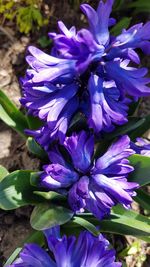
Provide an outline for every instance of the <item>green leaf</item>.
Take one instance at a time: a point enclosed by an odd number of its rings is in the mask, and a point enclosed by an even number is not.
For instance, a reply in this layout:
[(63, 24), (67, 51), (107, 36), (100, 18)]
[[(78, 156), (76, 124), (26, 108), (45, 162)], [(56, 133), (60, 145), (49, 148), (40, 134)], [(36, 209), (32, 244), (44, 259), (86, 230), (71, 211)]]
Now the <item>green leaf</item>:
[(135, 201), (138, 202), (143, 209), (150, 210), (150, 195), (149, 195), (144, 191), (141, 189), (139, 189), (135, 192), (137, 192), (137, 194), (134, 198)]
[(42, 126), (43, 126), (43, 122), (37, 117), (31, 116), (32, 115), (28, 115), (26, 116), (29, 127), (28, 128), (32, 130), (36, 130)]
[(106, 232), (123, 235), (131, 235), (140, 238), (140, 236), (145, 236), (143, 237), (150, 235), (150, 221), (148, 218), (133, 211), (124, 209), (124, 208), (118, 205), (115, 207), (114, 207), (111, 213), (111, 215), (109, 219), (104, 219), (104, 220), (100, 222), (100, 227), (101, 231)]
[(88, 128), (85, 117), (81, 115), (82, 114), (78, 112), (73, 118), (70, 124), (68, 132), (69, 134), (75, 131), (79, 131), (78, 132), (84, 129), (87, 130), (85, 129), (89, 129)]
[(42, 146), (38, 145), (36, 141), (31, 137), (29, 137), (27, 141), (27, 147), (30, 152), (38, 157), (38, 158), (43, 159), (44, 159), (48, 157), (46, 153), (41, 147)]
[(5, 177), (6, 175), (7, 177), (8, 171), (5, 167), (4, 167), (0, 165), (0, 183)]
[(77, 216), (73, 217), (73, 222), (77, 224), (78, 224), (86, 229), (94, 235), (96, 236), (100, 233), (99, 232), (93, 224), (86, 220), (80, 217), (75, 217)]
[[(128, 120), (128, 122), (122, 126), (115, 127), (117, 128), (110, 134), (106, 134), (105, 132), (104, 138), (108, 140), (109, 140), (124, 134), (129, 134), (129, 136), (131, 132), (135, 130), (136, 130), (137, 133), (138, 129), (138, 128), (142, 126), (145, 122), (145, 118), (141, 118), (141, 119), (134, 117), (130, 117)], [(140, 136), (139, 134), (138, 136)]]
[[(135, 236), (142, 239), (142, 241), (145, 237), (147, 238), (150, 234), (150, 221), (147, 217), (137, 213), (131, 210), (127, 210), (122, 207), (122, 206), (118, 205), (113, 208), (110, 216), (100, 221), (95, 218), (94, 218), (92, 214), (84, 214), (80, 215), (80, 217), (84, 217), (84, 219), (88, 220), (88, 221), (96, 226), (98, 226), (101, 232), (106, 232), (115, 234), (126, 235), (130, 235)], [(75, 224), (72, 219), (71, 221), (62, 227), (66, 230), (68, 230), (71, 226), (71, 229), (76, 228), (74, 229), (79, 228), (78, 224)]]
[(121, 9), (122, 5), (124, 4), (124, 0), (115, 0), (115, 2), (113, 6), (113, 11), (117, 11)]
[(135, 115), (137, 110), (138, 110), (139, 105), (141, 102), (141, 98), (136, 102), (134, 102), (129, 105), (128, 117), (129, 116)]
[(39, 191), (34, 191), (34, 195), (35, 194), (44, 198), (47, 200), (52, 200), (50, 201), (54, 203), (60, 201), (58, 202), (62, 202), (61, 203), (66, 201), (66, 197), (58, 193), (51, 191), (47, 192)]
[(0, 119), (6, 123), (7, 125), (11, 127), (24, 137), (25, 137), (24, 131), (27, 127), (28, 129), (28, 124), (26, 118), (18, 109), (2, 91), (0, 89)]
[(134, 182), (138, 183), (142, 186), (146, 185), (150, 183), (150, 157), (139, 155), (136, 154), (129, 157), (129, 160), (131, 164), (135, 169), (129, 176), (128, 179), (130, 182)]
[(34, 229), (39, 230), (44, 230), (57, 225), (61, 225), (64, 224), (72, 218), (73, 214), (74, 213), (70, 210), (60, 205), (56, 205), (47, 203), (44, 203), (37, 205), (34, 209), (31, 215), (31, 220), (30, 218), (31, 225)]
[(42, 48), (45, 48), (49, 46), (52, 42), (50, 39), (45, 36), (43, 36), (39, 38), (38, 41), (38, 42)]
[(150, 2), (147, 0), (141, 0), (143, 1), (139, 0), (138, 1), (134, 1), (134, 2), (128, 4), (128, 7), (132, 8), (132, 7), (136, 8), (140, 8), (141, 10), (145, 9), (143, 10), (147, 9), (147, 11), (150, 11)]
[(35, 187), (31, 186), (30, 181), (31, 176), (34, 172), (33, 171), (23, 170), (19, 170), (11, 173), (6, 176), (0, 183), (0, 208), (5, 210), (9, 210), (13, 209), (29, 204), (34, 204), (39, 202), (43, 199), (38, 196), (34, 195), (33, 192), (35, 189)]
[(22, 247), (19, 247), (15, 249), (15, 250), (8, 259), (4, 265), (4, 267), (8, 267), (8, 265), (12, 264), (15, 260), (21, 251), (22, 249)]
[(112, 34), (116, 36), (120, 34), (122, 30), (122, 29), (126, 28), (125, 29), (129, 27), (130, 23), (132, 18), (130, 17), (125, 17), (123, 18), (112, 28), (111, 33)]
[(135, 130), (134, 128), (134, 130), (130, 135), (130, 137), (133, 141), (134, 140), (138, 137), (143, 135), (146, 131), (150, 129), (150, 115), (147, 116), (143, 118), (142, 119), (144, 120), (142, 124)]
[(29, 236), (30, 237), (28, 237), (22, 242), (21, 243), (20, 247), (16, 248), (15, 250), (8, 259), (4, 265), (4, 267), (6, 267), (14, 262), (15, 259), (17, 258), (25, 243), (35, 243), (41, 245), (39, 246), (43, 246), (44, 244), (44, 237), (42, 232), (37, 231), (33, 231)]
[[(112, 208), (111, 217), (109, 222), (109, 224), (107, 220), (103, 220), (101, 224), (101, 229), (104, 231), (108, 231), (120, 234), (130, 235), (137, 236), (146, 236), (150, 235), (150, 221), (147, 217), (137, 213), (131, 210), (124, 209), (121, 205), (118, 205)], [(110, 227), (111, 229), (108, 228)]]

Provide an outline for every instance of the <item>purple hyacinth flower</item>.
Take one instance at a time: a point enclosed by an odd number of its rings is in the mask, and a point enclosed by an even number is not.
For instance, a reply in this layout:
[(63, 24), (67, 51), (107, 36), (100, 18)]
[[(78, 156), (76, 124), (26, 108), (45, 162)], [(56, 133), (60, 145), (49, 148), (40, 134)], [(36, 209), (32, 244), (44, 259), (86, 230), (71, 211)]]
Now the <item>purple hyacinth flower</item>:
[(58, 163), (54, 163), (56, 164), (52, 164), (43, 166), (44, 172), (41, 176), (41, 186), (46, 187), (51, 190), (54, 190), (68, 187), (74, 183), (79, 179), (79, 177), (78, 173), (75, 172), (71, 166), (67, 166), (67, 164), (64, 166)]
[(36, 141), (48, 152), (49, 146), (54, 140), (59, 140), (60, 144), (63, 144), (69, 124), (73, 116), (77, 110), (79, 105), (78, 97), (76, 96), (69, 100), (65, 107), (62, 111), (58, 117), (57, 121), (50, 129), (49, 125), (46, 124), (39, 129), (37, 130), (26, 130), (26, 134), (27, 134), (35, 138)]
[(69, 31), (66, 27), (63, 23), (64, 22), (58, 21), (58, 26), (60, 30), (60, 34), (53, 33), (49, 33), (49, 36), (53, 39), (54, 43), (54, 47), (57, 52), (61, 58), (66, 59), (71, 59), (76, 61), (76, 65), (75, 67), (78, 74), (82, 74), (87, 68), (91, 62), (96, 60), (97, 58), (101, 58), (104, 52), (104, 47), (96, 42), (93, 37), (92, 33), (86, 29), (82, 29), (79, 31), (77, 33), (75, 27), (72, 27)]
[[(114, 0), (101, 1), (101, 0), (96, 11), (87, 4), (81, 5), (81, 9), (87, 17), (89, 24), (89, 29), (82, 28), (78, 32), (74, 26), (69, 29), (60, 21), (58, 23), (59, 33), (50, 33), (49, 36), (53, 39), (54, 45), (49, 55), (34, 47), (30, 46), (28, 50), (30, 54), (26, 59), (31, 68), (27, 70), (26, 77), (23, 81), (24, 96), (22, 98), (21, 103), (35, 116), (39, 116), (40, 119), (48, 119), (50, 132), (50, 136), (53, 136), (52, 140), (56, 138), (62, 141), (64, 137), (60, 137), (61, 132), (66, 133), (69, 126), (69, 122), (65, 123), (61, 115), (61, 111), (65, 112), (69, 115), (69, 108), (68, 101), (77, 95), (79, 103), (77, 110), (82, 112), (86, 116), (89, 126), (97, 133), (101, 131), (111, 132), (116, 125), (121, 125), (127, 122), (127, 114), (129, 102), (129, 97), (134, 102), (136, 98), (150, 95), (150, 89), (148, 85), (150, 81), (146, 76), (147, 72), (147, 68), (132, 68), (129, 64), (133, 62), (139, 65), (140, 59), (135, 48), (141, 48), (144, 53), (150, 53), (150, 21), (144, 25), (142, 23), (135, 25), (128, 29), (123, 29), (122, 33), (117, 37), (113, 36), (109, 33), (109, 27), (115, 23), (115, 19), (109, 18)], [(83, 109), (83, 104), (86, 95), (87, 107), (90, 102), (88, 109)], [(94, 85), (98, 79), (98, 85)], [(107, 85), (112, 83), (112, 87)], [(90, 86), (93, 82), (94, 86)], [(77, 86), (76, 90), (73, 86)]]
[(28, 51), (29, 51), (31, 55), (28, 55), (26, 58), (27, 63), (29, 64), (32, 69), (33, 69), (32, 74), (31, 82), (36, 83), (44, 82), (48, 82), (56, 80), (57, 78), (61, 76), (62, 77), (67, 75), (70, 80), (72, 80), (75, 74), (75, 62), (74, 60), (62, 59), (47, 54), (43, 52), (39, 49), (35, 47), (31, 46), (29, 46)]
[(105, 131), (109, 131), (115, 129), (114, 124), (121, 125), (127, 122), (127, 117), (128, 105), (131, 101), (129, 99), (125, 98), (122, 100), (118, 99), (120, 98), (120, 94), (113, 81), (105, 82), (100, 78), (96, 75), (91, 75), (90, 80), (89, 78), (88, 88), (90, 96), (91, 107), (90, 114), (88, 121), (90, 128), (93, 128), (96, 133), (100, 132), (101, 130)]
[(135, 169), (129, 164), (128, 157), (135, 153), (130, 147), (130, 140), (128, 136), (123, 136), (109, 147), (106, 153), (98, 159), (93, 159), (94, 147), (93, 137), (83, 131), (78, 134), (74, 134), (66, 138), (64, 145), (72, 160), (72, 163), (64, 159), (58, 149), (53, 150), (49, 152), (49, 157), (52, 163), (53, 164), (46, 165), (40, 179), (40, 184), (45, 188), (64, 193), (68, 196), (68, 201), (70, 206), (74, 212), (82, 212), (85, 210), (92, 212), (96, 217), (100, 219), (107, 214), (109, 214), (111, 207), (119, 203), (122, 204), (125, 208), (129, 208), (132, 202), (132, 198), (135, 194), (134, 190), (138, 188), (138, 184), (127, 181), (128, 174)]
[[(78, 89), (77, 85), (73, 83), (68, 86), (67, 85), (61, 88), (62, 87), (51, 85), (53, 84), (48, 84), (44, 86), (38, 86), (28, 87), (28, 82), (24, 82), (24, 95), (21, 100), (21, 102), (29, 111), (32, 114), (39, 117), (42, 120), (48, 121), (47, 122), (50, 129), (53, 129), (59, 119), (59, 117), (61, 113), (69, 101), (70, 100), (76, 95)], [(76, 101), (74, 101), (75, 103), (71, 103), (76, 106), (76, 105)]]
[(140, 69), (129, 67), (127, 66), (129, 62), (130, 61), (126, 60), (122, 62), (118, 61), (114, 61), (107, 63), (106, 63), (105, 67), (108, 77), (109, 78), (114, 80), (118, 89), (122, 92), (123, 96), (126, 93), (131, 96), (138, 97), (144, 96), (148, 96), (150, 93), (150, 89), (147, 85), (149, 82), (150, 84), (150, 78), (147, 78), (143, 77), (147, 74), (148, 70), (145, 68), (140, 68)]
[(65, 147), (68, 151), (71, 156), (73, 163), (75, 169), (79, 171), (84, 173), (84, 172), (88, 171), (89, 168), (91, 164), (91, 159), (93, 152), (94, 143), (94, 139), (93, 136), (89, 137), (88, 137), (87, 133), (83, 131), (78, 134), (74, 134), (70, 137), (66, 137), (64, 144)]
[(127, 30), (124, 29), (120, 35), (116, 37), (116, 39), (114, 42), (113, 46), (115, 47), (119, 47), (122, 49), (129, 48), (131, 47), (135, 49), (136, 48), (141, 48), (145, 54), (150, 54), (150, 44), (149, 40), (150, 40), (149, 34), (150, 30), (150, 22), (147, 22), (144, 26), (143, 23), (140, 23), (133, 26)]
[(109, 40), (109, 36), (110, 36), (108, 28), (110, 24), (111, 26), (112, 24), (112, 18), (111, 21), (109, 17), (112, 10), (112, 7), (114, 0), (107, 0), (105, 4), (103, 1), (100, 1), (96, 12), (90, 5), (86, 4), (81, 5), (81, 9), (85, 14), (87, 16), (91, 32), (93, 33), (93, 35), (98, 43), (104, 45), (108, 44)]
[(149, 141), (146, 139), (140, 138), (136, 138), (136, 142), (134, 143), (135, 142), (131, 142), (131, 145), (132, 149), (137, 153), (135, 154), (139, 154), (150, 157), (150, 141)]
[(113, 249), (109, 249), (109, 244), (108, 240), (103, 237), (100, 233), (97, 237), (86, 231), (81, 232), (78, 238), (74, 236), (60, 236), (60, 231), (58, 226), (54, 228), (50, 229), (44, 231), (47, 240), (48, 246), (47, 250), (43, 248), (36, 244), (26, 244), (23, 249), (20, 253), (19, 258), (12, 264), (6, 267), (68, 267), (108, 267), (106, 266), (113, 267), (120, 267), (123, 265), (119, 262), (115, 262), (115, 252)]

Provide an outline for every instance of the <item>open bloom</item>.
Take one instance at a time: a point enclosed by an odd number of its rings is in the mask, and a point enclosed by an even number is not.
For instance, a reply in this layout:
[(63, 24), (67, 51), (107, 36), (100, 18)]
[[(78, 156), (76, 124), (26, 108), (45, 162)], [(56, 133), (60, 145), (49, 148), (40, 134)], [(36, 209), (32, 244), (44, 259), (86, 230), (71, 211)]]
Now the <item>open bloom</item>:
[(100, 219), (105, 215), (109, 214), (111, 207), (119, 203), (123, 205), (124, 207), (129, 208), (132, 201), (132, 198), (135, 194), (134, 190), (138, 187), (138, 184), (127, 181), (128, 174), (133, 171), (134, 168), (129, 164), (128, 157), (135, 152), (130, 147), (130, 140), (128, 136), (123, 136), (110, 146), (105, 154), (97, 159), (93, 159), (94, 155), (94, 138), (83, 131), (78, 134), (73, 134), (72, 136), (65, 139), (64, 145), (71, 158), (71, 161), (65, 160), (56, 146), (54, 150), (49, 152), (49, 157), (52, 163), (43, 167), (44, 171), (41, 175), (40, 181), (40, 185), (48, 190), (56, 191), (60, 193), (68, 195), (68, 201), (70, 206), (74, 212), (83, 212), (85, 209), (93, 213), (96, 217)]
[[(64, 25), (62, 21), (58, 22), (59, 33), (49, 33), (49, 37), (53, 39), (54, 45), (50, 55), (43, 52), (39, 49), (32, 46), (28, 48), (29, 54), (26, 59), (30, 67), (27, 71), (26, 78), (23, 83), (23, 88), (24, 94), (21, 103), (33, 114), (43, 120), (47, 119), (50, 138), (56, 136), (60, 140), (63, 124), (63, 133), (67, 131), (71, 120), (75, 111), (82, 111), (87, 119), (88, 126), (93, 129), (95, 133), (102, 131), (112, 131), (116, 125), (123, 125), (127, 120), (128, 104), (138, 97), (150, 95), (150, 89), (149, 87), (150, 79), (146, 77), (147, 73), (147, 69), (138, 67), (140, 59), (137, 53), (136, 48), (140, 49), (145, 53), (150, 54), (150, 21), (144, 25), (141, 23), (135, 25), (128, 29), (123, 29), (120, 35), (116, 37), (110, 35), (109, 27), (115, 24), (115, 20), (110, 16), (114, 0), (108, 0), (105, 2), (101, 0), (96, 11), (90, 5), (86, 4), (81, 5), (82, 10), (88, 19), (89, 25), (88, 29), (84, 28), (78, 31), (74, 26), (69, 29)], [(64, 116), (61, 116), (62, 112), (68, 115), (70, 111), (70, 101), (74, 101), (71, 111), (71, 115), (66, 124), (64, 122)], [(82, 105), (86, 94), (87, 109), (83, 109)], [(136, 67), (130, 67), (132, 62), (138, 65)]]
[(131, 147), (133, 148), (136, 153), (136, 154), (140, 154), (146, 156), (150, 156), (150, 142), (148, 140), (141, 138), (137, 138), (135, 143), (133, 142), (131, 142)]
[(81, 232), (78, 238), (74, 236), (60, 236), (60, 232), (58, 226), (44, 231), (47, 240), (48, 246), (48, 250), (43, 249), (39, 245), (35, 244), (26, 244), (20, 254), (20, 256), (13, 264), (8, 266), (9, 267), (55, 267), (108, 267), (106, 266), (113, 267), (121, 267), (122, 264), (118, 262), (115, 262), (115, 252), (113, 249), (109, 249), (109, 243), (101, 234), (96, 237), (91, 234), (87, 231)]
[(90, 80), (89, 78), (88, 88), (90, 97), (91, 111), (89, 115), (88, 121), (90, 128), (93, 128), (96, 133), (97, 133), (103, 130), (104, 131), (111, 131), (115, 128), (114, 124), (121, 125), (128, 121), (127, 120), (128, 105), (131, 101), (127, 98), (120, 100), (120, 93), (118, 89), (113, 81), (110, 81), (104, 82), (102, 78), (101, 78), (96, 75), (91, 75)]

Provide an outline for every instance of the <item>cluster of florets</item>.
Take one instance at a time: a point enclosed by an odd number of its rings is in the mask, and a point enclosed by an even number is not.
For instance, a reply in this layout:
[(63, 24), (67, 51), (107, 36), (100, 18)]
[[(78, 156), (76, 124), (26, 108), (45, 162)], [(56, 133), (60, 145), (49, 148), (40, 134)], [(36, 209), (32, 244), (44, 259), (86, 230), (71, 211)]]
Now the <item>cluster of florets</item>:
[[(150, 23), (134, 25), (127, 30), (124, 29), (120, 35), (116, 37), (110, 35), (108, 28), (115, 24), (115, 19), (109, 18), (112, 8), (113, 0), (109, 0), (105, 3), (101, 0), (96, 11), (92, 7), (87, 4), (81, 5), (81, 9), (88, 18), (89, 28), (77, 31), (75, 26), (68, 30), (61, 20), (58, 23), (60, 33), (50, 33), (49, 36), (53, 39), (54, 45), (50, 55), (49, 55), (34, 47), (29, 47), (30, 56), (25, 57), (31, 68), (27, 70), (25, 78), (22, 79), (23, 95), (21, 102), (33, 116), (38, 116), (43, 123), (42, 127), (34, 131), (28, 130), (28, 133), (47, 151), (51, 164), (44, 166), (39, 185), (48, 190), (52, 190), (67, 195), (70, 207), (76, 212), (82, 212), (85, 210), (92, 212), (96, 217), (101, 218), (105, 215), (110, 213), (110, 208), (120, 202), (125, 208), (129, 208), (132, 201), (132, 198), (138, 185), (127, 181), (128, 174), (133, 170), (127, 158), (135, 152), (130, 147), (130, 139), (126, 136), (122, 137), (113, 144), (104, 155), (99, 158), (95, 158), (94, 151), (94, 145), (95, 137), (100, 138), (104, 132), (110, 132), (114, 129), (116, 125), (121, 125), (127, 122), (127, 118), (129, 105), (140, 97), (150, 95), (150, 90), (147, 85), (150, 81), (146, 76), (148, 69), (132, 67), (132, 63), (136, 64), (140, 64), (140, 59), (135, 49), (139, 48), (146, 53), (150, 53), (150, 44), (149, 39)], [(75, 133), (68, 137), (68, 130), (73, 119), (76, 114), (85, 119), (87, 126), (89, 130)], [(64, 160), (59, 150), (59, 144), (63, 145), (71, 159), (71, 161)], [(54, 141), (58, 141), (58, 145), (53, 145)]]
[(25, 58), (32, 69), (27, 69), (26, 76), (22, 81), (22, 85), (24, 93), (21, 103), (27, 108), (29, 113), (39, 117), (44, 122), (44, 126), (38, 130), (38, 135), (42, 134), (41, 144), (49, 139), (49, 143), (55, 140), (59, 140), (63, 144), (70, 122), (74, 115), (78, 112), (85, 117), (88, 125), (97, 135), (103, 132), (109, 132), (113, 130), (116, 125), (121, 125), (127, 122), (128, 109), (131, 102), (136, 101), (140, 97), (150, 95), (150, 90), (147, 85), (150, 81), (146, 76), (148, 69), (132, 67), (132, 63), (137, 66), (141, 61), (135, 49), (139, 48), (145, 53), (150, 53), (150, 43), (149, 41), (150, 21), (144, 25), (141, 23), (133, 26), (127, 30), (124, 29), (120, 35), (116, 37), (110, 35), (109, 29), (115, 22), (114, 18), (109, 18), (112, 8), (113, 0), (107, 0), (105, 3), (101, 0), (96, 11), (87, 4), (81, 5), (81, 9), (87, 17), (89, 24), (89, 28), (77, 31), (74, 26), (68, 30), (61, 20), (58, 23), (60, 33), (50, 33), (49, 36), (53, 39), (54, 45), (50, 55), (49, 55), (34, 47), (29, 46), (28, 50), (30, 54)]
[[(44, 166), (40, 179), (39, 186), (48, 191), (55, 191), (67, 196), (69, 205), (75, 213), (89, 211), (100, 220), (110, 213), (112, 207), (118, 203), (122, 204), (125, 208), (129, 208), (138, 185), (139, 184), (128, 182), (128, 174), (134, 170), (127, 158), (136, 152), (141, 152), (142, 148), (132, 143), (128, 136), (123, 136), (110, 145), (107, 151), (100, 156), (96, 155), (94, 150), (95, 140), (102, 138), (105, 132), (111, 132), (116, 126), (125, 124), (128, 120), (128, 110), (131, 103), (137, 101), (141, 97), (150, 95), (150, 89), (148, 85), (150, 79), (146, 77), (147, 68), (139, 68), (140, 59), (135, 49), (140, 49), (145, 53), (150, 54), (150, 22), (137, 24), (124, 31), (116, 37), (110, 35), (109, 28), (115, 24), (115, 19), (109, 18), (114, 0), (107, 0), (106, 2), (100, 1), (96, 11), (87, 4), (80, 5), (89, 22), (89, 28), (77, 31), (74, 26), (68, 30), (62, 21), (58, 22), (60, 33), (50, 33), (49, 37), (53, 39), (54, 44), (50, 56), (37, 48), (30, 46), (28, 50), (30, 54), (25, 57), (30, 67), (22, 81), (23, 95), (21, 102), (27, 109), (30, 114), (39, 117), (43, 124), (40, 129), (27, 131), (47, 152), (51, 163)], [(75, 238), (71, 236), (68, 242), (66, 237), (57, 240), (53, 237), (48, 238), (49, 249), (54, 255), (56, 263), (38, 247), (27, 246), (22, 253), (20, 260), (12, 266), (29, 266), (23, 264), (31, 260), (31, 266), (41, 266), (40, 258), (33, 251), (38, 251), (47, 262), (47, 266), (120, 266), (119, 263), (114, 263), (114, 253), (106, 251), (102, 237), (94, 238), (90, 234), (82, 233), (75, 249)], [(70, 132), (70, 126), (77, 114), (86, 121), (86, 130)], [(62, 254), (66, 261), (66, 265), (61, 265)], [(84, 256), (85, 250), (89, 251), (88, 245), (92, 254)], [(106, 255), (110, 253), (111, 257), (101, 257), (101, 253)], [(64, 253), (59, 254), (59, 248), (63, 249)], [(149, 146), (144, 143), (144, 150)], [(83, 238), (87, 241), (81, 245)], [(91, 256), (99, 252), (99, 256)], [(84, 251), (83, 256), (79, 255)], [(26, 257), (28, 253), (30, 257)]]
[(109, 248), (109, 242), (100, 234), (99, 236), (95, 237), (87, 231), (81, 232), (78, 239), (74, 236), (68, 236), (70, 237), (65, 236), (61, 237), (59, 227), (55, 227), (44, 231), (47, 241), (48, 245), (48, 249), (47, 251), (43, 249), (38, 245), (34, 244), (26, 244), (24, 248), (20, 254), (20, 257), (12, 264), (7, 267), (109, 267), (121, 267), (121, 263), (115, 261), (115, 251)]

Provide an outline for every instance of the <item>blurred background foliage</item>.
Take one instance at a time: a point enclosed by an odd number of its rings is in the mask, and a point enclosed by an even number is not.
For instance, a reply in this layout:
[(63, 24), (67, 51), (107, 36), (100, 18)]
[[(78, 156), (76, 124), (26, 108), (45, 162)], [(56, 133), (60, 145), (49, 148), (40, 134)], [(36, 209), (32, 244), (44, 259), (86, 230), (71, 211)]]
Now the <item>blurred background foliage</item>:
[[(21, 33), (27, 34), (30, 32), (34, 32), (38, 30), (45, 25), (49, 23), (52, 13), (50, 9), (48, 13), (47, 7), (50, 5), (51, 7), (53, 3), (62, 5), (64, 1), (68, 3), (72, 9), (76, 10), (75, 11), (79, 10), (80, 3), (86, 2), (96, 6), (99, 1), (94, 1), (86, 0), (88, 1), (80, 0), (72, 0), (60, 1), (60, 0), (56, 2), (52, 0), (53, 1), (43, 0), (0, 0), (0, 24), (3, 25), (8, 21), (13, 21), (16, 25), (17, 30)], [(114, 34), (118, 34), (122, 27), (128, 27), (130, 23), (132, 18), (137, 19), (137, 14), (146, 13), (146, 14), (150, 13), (150, 0), (137, 0), (133, 1), (127, 0), (116, 0), (115, 2), (113, 11), (118, 15), (118, 18), (121, 17), (121, 21), (115, 27), (112, 32)], [(63, 13), (62, 16), (63, 18)]]

